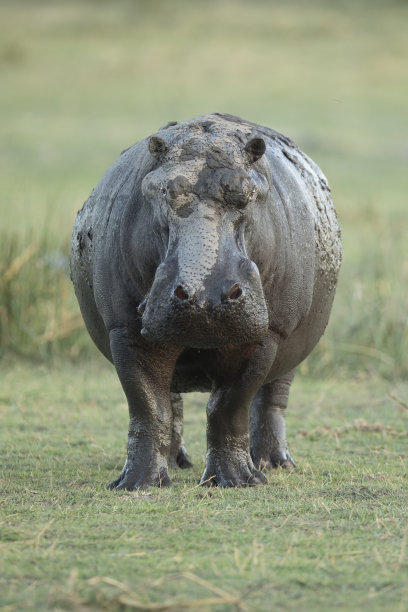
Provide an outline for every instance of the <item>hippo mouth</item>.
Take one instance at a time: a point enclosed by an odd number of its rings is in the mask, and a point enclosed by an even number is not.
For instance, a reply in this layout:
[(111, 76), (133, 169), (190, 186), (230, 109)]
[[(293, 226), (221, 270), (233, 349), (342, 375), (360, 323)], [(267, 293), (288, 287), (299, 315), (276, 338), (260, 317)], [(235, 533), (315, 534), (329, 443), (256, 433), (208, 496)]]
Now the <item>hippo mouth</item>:
[(244, 336), (236, 337), (238, 336), (229, 337), (218, 335), (207, 335), (204, 337), (197, 337), (193, 338), (188, 334), (174, 336), (170, 334), (167, 336), (159, 335), (152, 333), (147, 327), (142, 327), (141, 334), (145, 340), (154, 344), (171, 344), (196, 349), (210, 349), (219, 348), (230, 345), (234, 345), (245, 344), (249, 342), (256, 342), (261, 340), (264, 334), (260, 332), (259, 337), (253, 337), (249, 338)]
[(174, 300), (171, 304), (151, 306), (147, 300), (145, 311), (143, 315), (141, 335), (149, 342), (161, 344), (171, 344), (198, 349), (217, 348), (227, 345), (231, 345), (258, 342), (264, 338), (268, 331), (269, 318), (265, 302), (252, 299), (247, 295), (231, 304), (220, 304), (214, 307), (208, 305), (200, 306), (184, 301)]
[(234, 336), (208, 335), (200, 337), (193, 337), (189, 334), (165, 335), (152, 333), (147, 327), (142, 327), (141, 334), (144, 339), (154, 344), (170, 344), (195, 349), (215, 349), (230, 345), (236, 345), (259, 342), (264, 337), (266, 332), (257, 334), (257, 337), (239, 336)]

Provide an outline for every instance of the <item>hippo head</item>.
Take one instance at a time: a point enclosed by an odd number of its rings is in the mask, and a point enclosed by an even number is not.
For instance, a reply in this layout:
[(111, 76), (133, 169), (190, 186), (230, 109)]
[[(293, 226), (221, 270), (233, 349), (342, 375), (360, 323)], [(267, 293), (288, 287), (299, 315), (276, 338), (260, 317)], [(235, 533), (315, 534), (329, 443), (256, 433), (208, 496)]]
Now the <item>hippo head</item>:
[(265, 200), (269, 189), (269, 184), (264, 174), (260, 172), (265, 146), (264, 139), (246, 134), (221, 131), (216, 121), (181, 129), (179, 134), (174, 127), (175, 136), (168, 138), (165, 130), (148, 141), (149, 153), (156, 162), (153, 170), (146, 175), (142, 183), (142, 192), (145, 205), (154, 211), (158, 232), (165, 232), (168, 237), (167, 251), (156, 271), (149, 293), (138, 309), (142, 312), (142, 336), (154, 342), (178, 344), (195, 348), (212, 348), (228, 344), (256, 342), (264, 336), (268, 328), (268, 313), (258, 267), (248, 256), (245, 241), (245, 234), (251, 224), (251, 210)]

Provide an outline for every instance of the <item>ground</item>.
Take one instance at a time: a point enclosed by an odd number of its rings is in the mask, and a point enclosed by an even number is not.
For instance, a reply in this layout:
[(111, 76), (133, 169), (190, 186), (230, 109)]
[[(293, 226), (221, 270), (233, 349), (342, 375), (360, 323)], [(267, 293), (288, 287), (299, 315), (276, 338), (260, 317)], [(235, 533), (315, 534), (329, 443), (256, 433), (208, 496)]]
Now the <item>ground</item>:
[(277, 470), (268, 473), (268, 485), (245, 489), (205, 489), (198, 486), (205, 459), (205, 395), (186, 395), (185, 439), (194, 463), (193, 470), (172, 472), (173, 488), (120, 492), (107, 491), (106, 486), (120, 468), (124, 457), (127, 427), (127, 407), (113, 368), (101, 362), (79, 367), (61, 362), (48, 367), (17, 362), (4, 369), (0, 402), (1, 462), (2, 466), (0, 600), (4, 610), (77, 609), (178, 610), (182, 609), (263, 611), (272, 607), (278, 610), (352, 610), (366, 605), (375, 610), (391, 609), (402, 612), (408, 605), (407, 408), (408, 384), (392, 384), (379, 380), (309, 380), (302, 376), (294, 383), (287, 417), (289, 445), (299, 467), (296, 471)]

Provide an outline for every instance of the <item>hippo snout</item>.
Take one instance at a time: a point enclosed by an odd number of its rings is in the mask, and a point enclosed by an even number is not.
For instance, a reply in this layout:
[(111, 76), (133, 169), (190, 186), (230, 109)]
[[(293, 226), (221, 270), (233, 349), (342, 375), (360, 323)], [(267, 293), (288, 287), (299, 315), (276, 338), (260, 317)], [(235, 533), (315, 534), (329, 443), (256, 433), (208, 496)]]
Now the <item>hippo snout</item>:
[(171, 289), (171, 299), (175, 298), (181, 302), (185, 302), (199, 306), (208, 305), (212, 307), (216, 307), (220, 304), (226, 305), (230, 302), (243, 302), (248, 291), (259, 292), (263, 293), (258, 269), (255, 263), (248, 258), (234, 252), (234, 256), (226, 257), (227, 265), (219, 266), (223, 269), (217, 269), (205, 283), (201, 280), (201, 285), (198, 289), (190, 282), (178, 278)]
[(269, 320), (259, 274), (255, 265), (250, 263), (235, 266), (237, 273), (233, 275), (220, 272), (217, 268), (211, 277), (204, 279), (198, 287), (174, 274), (176, 280), (171, 280), (171, 264), (162, 267), (154, 282), (149, 295), (139, 308), (142, 315), (142, 334), (145, 339), (158, 343), (169, 343), (198, 348), (210, 348), (224, 345), (257, 341), (267, 332)]

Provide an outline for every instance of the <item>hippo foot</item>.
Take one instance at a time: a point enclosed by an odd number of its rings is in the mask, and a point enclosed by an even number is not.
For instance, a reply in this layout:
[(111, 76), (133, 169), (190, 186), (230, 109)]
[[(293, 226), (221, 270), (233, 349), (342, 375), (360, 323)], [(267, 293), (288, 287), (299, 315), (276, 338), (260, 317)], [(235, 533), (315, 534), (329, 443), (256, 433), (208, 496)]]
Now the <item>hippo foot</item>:
[(119, 477), (108, 485), (108, 489), (125, 490), (134, 490), (139, 488), (158, 487), (164, 487), (171, 486), (172, 483), (166, 467), (162, 467), (157, 471), (137, 470), (133, 468), (128, 468), (125, 463), (125, 466)]
[(170, 457), (168, 462), (170, 467), (174, 469), (180, 468), (181, 469), (187, 469), (193, 467), (193, 463), (192, 463), (185, 447), (181, 446), (176, 454)]
[(287, 469), (296, 469), (297, 467), (288, 450), (286, 449), (277, 449), (270, 452), (257, 452), (251, 451), (251, 455), (253, 462), (259, 469), (264, 470), (280, 467)]
[(235, 455), (222, 456), (218, 455), (212, 456), (207, 456), (207, 462), (205, 470), (200, 482), (201, 485), (206, 486), (236, 487), (253, 486), (267, 483), (267, 479), (264, 474), (255, 468), (249, 456)]

